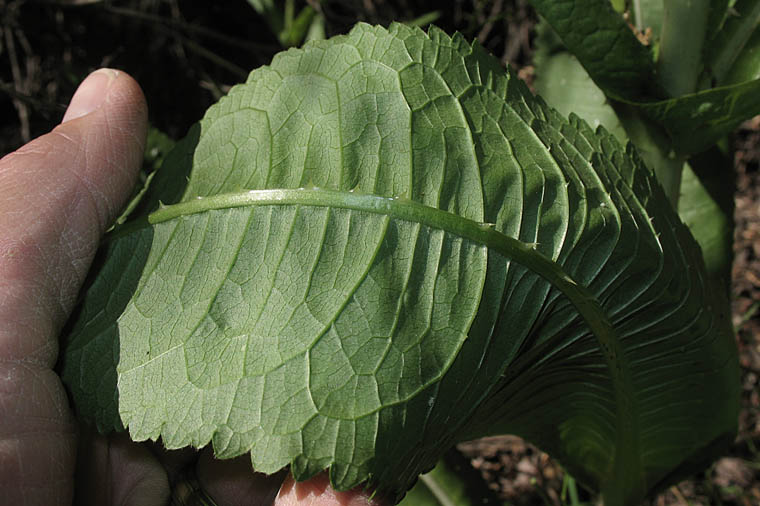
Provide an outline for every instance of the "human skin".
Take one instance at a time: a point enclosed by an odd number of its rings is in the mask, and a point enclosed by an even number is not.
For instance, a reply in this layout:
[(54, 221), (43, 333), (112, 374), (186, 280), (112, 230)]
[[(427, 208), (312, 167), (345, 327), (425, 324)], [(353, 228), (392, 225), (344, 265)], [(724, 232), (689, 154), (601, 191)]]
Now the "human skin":
[[(147, 127), (147, 105), (138, 84), (124, 72), (104, 68), (88, 76), (74, 95), (60, 126), (0, 159), (0, 488), (3, 492), (2, 504), (29, 505), (70, 505), (76, 498), (76, 504), (166, 506), (179, 468), (190, 466), (204, 490), (221, 506), (258, 503), (255, 498), (270, 497), (283, 480), (283, 474), (270, 477), (253, 472), (248, 458), (217, 462), (209, 453), (167, 452), (157, 444), (136, 444), (123, 435), (101, 436), (76, 423), (63, 386), (54, 369), (59, 353), (58, 334), (70, 314), (102, 236), (129, 197), (141, 164)], [(297, 485), (288, 477), (277, 495), (275, 505), (356, 506), (372, 503), (362, 491), (335, 493), (329, 486), (325, 474)]]

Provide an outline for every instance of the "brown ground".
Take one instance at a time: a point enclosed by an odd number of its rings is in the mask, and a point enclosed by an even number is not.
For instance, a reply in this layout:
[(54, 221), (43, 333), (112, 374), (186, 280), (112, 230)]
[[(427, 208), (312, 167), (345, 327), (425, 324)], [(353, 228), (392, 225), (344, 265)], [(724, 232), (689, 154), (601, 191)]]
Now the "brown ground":
[[(221, 2), (195, 2), (172, 0), (87, 1), (83, 0), (0, 0), (0, 156), (55, 126), (78, 83), (89, 71), (101, 66), (113, 66), (128, 71), (143, 85), (151, 110), (151, 123), (174, 139), (179, 138), (230, 85), (243, 80), (248, 70), (266, 63), (281, 47), (266, 25), (244, 0)], [(734, 283), (734, 317), (743, 373), (744, 392), (739, 437), (727, 455), (702, 474), (671, 488), (651, 502), (655, 505), (760, 505), (760, 393), (758, 387), (760, 371), (760, 138), (760, 119), (745, 123), (735, 140), (737, 181)], [(407, 20), (438, 11), (436, 23), (448, 31), (459, 30), (469, 38), (477, 37), (486, 48), (521, 71), (521, 76), (531, 77), (531, 45), (534, 17), (523, 0), (453, 0), (444, 4), (436, 0), (308, 0), (323, 10), (328, 22), (328, 33), (341, 33), (358, 20), (384, 24), (391, 20)], [(460, 447), (499, 497), (514, 505), (549, 505), (570, 504), (570, 499), (562, 494), (563, 470), (545, 454), (514, 436), (472, 442)], [(581, 501), (595, 501), (581, 490)]]

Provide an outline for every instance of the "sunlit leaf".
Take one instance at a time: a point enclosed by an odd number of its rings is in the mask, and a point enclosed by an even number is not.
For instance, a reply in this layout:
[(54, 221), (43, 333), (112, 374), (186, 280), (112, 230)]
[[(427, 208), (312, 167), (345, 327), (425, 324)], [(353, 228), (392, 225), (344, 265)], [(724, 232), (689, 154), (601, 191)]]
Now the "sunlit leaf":
[(134, 440), (159, 439), (169, 448), (212, 444), (218, 458), (250, 453), (255, 469), (271, 473), (288, 465), (297, 480), (305, 479), (329, 467), (333, 486), (346, 490), (364, 481), (397, 498), (457, 440), (507, 431), (528, 437), (556, 456), (578, 480), (603, 492), (609, 504), (635, 504), (650, 490), (710, 459), (733, 439), (738, 407), (738, 367), (725, 298), (709, 288), (699, 248), (636, 153), (574, 116), (569, 121), (530, 94), (525, 85), (477, 46), (433, 28), (427, 33), (397, 23), (389, 29), (359, 25), (351, 33), (284, 52), (221, 100), (168, 156), (140, 206), (143, 213), (118, 228), (106, 239), (94, 279), (69, 330), (61, 368), (80, 417), (106, 430), (126, 426)]

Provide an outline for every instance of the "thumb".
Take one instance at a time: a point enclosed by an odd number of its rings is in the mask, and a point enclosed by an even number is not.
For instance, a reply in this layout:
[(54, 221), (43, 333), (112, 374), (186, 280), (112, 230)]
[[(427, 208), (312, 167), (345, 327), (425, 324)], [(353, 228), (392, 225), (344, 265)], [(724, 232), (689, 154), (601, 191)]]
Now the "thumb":
[(58, 351), (57, 335), (70, 310), (96, 250), (102, 234), (129, 194), (140, 164), (146, 130), (147, 109), (139, 86), (126, 74), (102, 69), (90, 75), (79, 87), (61, 125), (0, 160), (0, 487), (8, 503), (41, 504), (71, 504), (75, 452), (75, 429), (63, 386), (52, 370)]
[(88, 76), (78, 88), (61, 124), (50, 133), (38, 138), (0, 160), (0, 321), (14, 323), (15, 329), (4, 328), (0, 346), (0, 358), (31, 360), (51, 365), (55, 362), (56, 334), (71, 309), (79, 288), (86, 274), (102, 234), (112, 221), (131, 191), (141, 162), (147, 126), (147, 108), (140, 88), (128, 74), (109, 69), (101, 69)]
[(371, 497), (368, 492), (360, 486), (350, 491), (338, 492), (331, 488), (329, 477), (325, 472), (303, 482), (295, 482), (289, 474), (282, 486), (275, 502), (275, 506), (382, 506), (383, 502), (380, 497)]

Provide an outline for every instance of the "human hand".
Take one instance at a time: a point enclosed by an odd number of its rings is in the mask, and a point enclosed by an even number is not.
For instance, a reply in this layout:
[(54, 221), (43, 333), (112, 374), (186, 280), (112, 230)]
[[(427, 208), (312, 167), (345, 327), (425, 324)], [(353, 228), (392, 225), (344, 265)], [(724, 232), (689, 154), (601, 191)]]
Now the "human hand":
[[(76, 496), (77, 504), (160, 506), (167, 505), (177, 468), (191, 466), (202, 488), (220, 505), (258, 504), (276, 492), (282, 478), (254, 474), (247, 458), (216, 462), (207, 452), (172, 454), (155, 446), (133, 443), (123, 435), (104, 437), (77, 428), (63, 385), (54, 370), (59, 351), (58, 334), (70, 313), (104, 231), (111, 225), (132, 189), (141, 163), (147, 127), (147, 105), (137, 82), (122, 72), (104, 69), (92, 73), (77, 90), (59, 126), (0, 160), (0, 476), (1, 504), (46, 505), (70, 505)], [(334, 493), (323, 474), (309, 482), (296, 484), (288, 477), (276, 499), (277, 506), (301, 504), (355, 506), (369, 504), (369, 499), (360, 492)]]

